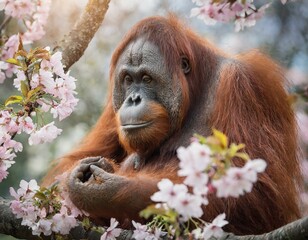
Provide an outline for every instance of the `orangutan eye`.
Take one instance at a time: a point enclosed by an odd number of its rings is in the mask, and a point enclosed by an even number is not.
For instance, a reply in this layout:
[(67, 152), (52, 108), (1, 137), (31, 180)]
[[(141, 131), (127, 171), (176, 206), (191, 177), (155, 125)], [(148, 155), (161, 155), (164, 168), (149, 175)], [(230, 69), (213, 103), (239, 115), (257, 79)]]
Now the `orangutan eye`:
[(152, 79), (150, 76), (146, 75), (145, 74), (142, 78), (142, 82), (145, 83), (149, 83), (153, 80)]
[(133, 82), (133, 80), (131, 76), (129, 75), (125, 75), (124, 79), (124, 83), (125, 83), (129, 85)]

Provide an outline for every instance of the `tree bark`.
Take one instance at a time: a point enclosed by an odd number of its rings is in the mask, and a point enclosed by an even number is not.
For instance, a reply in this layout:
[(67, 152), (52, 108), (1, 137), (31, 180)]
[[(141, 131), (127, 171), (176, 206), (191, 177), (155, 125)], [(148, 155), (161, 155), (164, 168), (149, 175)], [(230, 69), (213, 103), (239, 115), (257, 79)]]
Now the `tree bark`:
[[(308, 240), (308, 216), (303, 218), (288, 224), (280, 228), (266, 234), (258, 235), (237, 236), (231, 233), (227, 233), (219, 240), (288, 240), (292, 239), (301, 240)], [(44, 236), (40, 238), (31, 234), (31, 230), (27, 227), (21, 225), (21, 219), (16, 219), (9, 206), (9, 202), (0, 197), (0, 233), (13, 236), (13, 237), (21, 239), (37, 240), (42, 239), (46, 240), (50, 240), (53, 238), (50, 236)], [(99, 240), (100, 238), (100, 233), (93, 231), (85, 231), (81, 225), (71, 230), (70, 234), (67, 237), (67, 239), (82, 240), (80, 239)], [(128, 230), (124, 230), (121, 234), (117, 239), (120, 240), (126, 240), (131, 239), (132, 231)]]
[(300, 219), (298, 220), (290, 223), (277, 229), (265, 234), (258, 235), (236, 236), (233, 234), (226, 233), (220, 240), (307, 240), (308, 238), (308, 216), (307, 216)]
[(73, 28), (67, 36), (65, 35), (58, 46), (55, 48), (59, 48), (62, 52), (63, 56), (62, 62), (65, 67), (65, 70), (67, 70), (76, 62), (77, 62), (84, 53), (88, 45), (103, 22), (104, 18), (109, 6), (110, 0), (89, 0), (83, 12)]

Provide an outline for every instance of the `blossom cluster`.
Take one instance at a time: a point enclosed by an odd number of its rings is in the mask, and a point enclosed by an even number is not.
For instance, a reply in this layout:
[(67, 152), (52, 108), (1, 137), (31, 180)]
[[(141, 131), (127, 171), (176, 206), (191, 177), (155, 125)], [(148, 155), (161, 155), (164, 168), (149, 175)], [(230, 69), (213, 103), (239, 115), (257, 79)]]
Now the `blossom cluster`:
[[(51, 0), (0, 0), (0, 11), (4, 11), (5, 16), (1, 26), (2, 30), (0, 52), (0, 83), (3, 83), (6, 78), (11, 78), (15, 75), (14, 85), (23, 95), (12, 96), (7, 99), (3, 107), (0, 108), (0, 183), (8, 174), (8, 170), (14, 162), (13, 160), (16, 156), (16, 153), (22, 150), (22, 144), (14, 140), (15, 136), (23, 132), (30, 135), (29, 140), (29, 144), (36, 144), (51, 141), (63, 131), (54, 126), (54, 121), (44, 126), (32, 120), (39, 117), (34, 115), (50, 110), (54, 117), (59, 117), (60, 121), (71, 113), (77, 102), (74, 96), (75, 83), (75, 79), (64, 73), (63, 66), (61, 62), (62, 57), (60, 52), (56, 53), (52, 55), (48, 50), (37, 49), (27, 53), (24, 49), (24, 44), (30, 44), (39, 39), (45, 34), (44, 27), (46, 25), (51, 3)], [(6, 27), (12, 19), (15, 19), (22, 32), (10, 36), (6, 36)], [(12, 108), (13, 104), (21, 106), (21, 109)]]
[[(28, 182), (24, 180), (21, 180), (18, 191), (15, 191), (11, 186), (10, 191), (11, 196), (15, 198), (10, 203), (11, 212), (16, 215), (16, 218), (21, 218), (22, 220), (21, 225), (27, 226), (32, 230), (32, 234), (39, 236), (43, 235), (47, 236), (56, 234), (56, 239), (63, 239), (60, 237), (69, 234), (71, 229), (79, 225), (84, 227), (84, 228), (102, 233), (100, 240), (115, 240), (123, 230), (117, 227), (119, 223), (115, 218), (110, 218), (110, 227), (104, 227), (90, 226), (89, 224), (88, 213), (77, 208), (70, 199), (67, 187), (64, 183), (64, 181), (67, 177), (67, 171), (55, 179), (63, 184), (56, 184), (49, 188), (39, 187), (35, 180), (31, 180)], [(81, 216), (85, 221), (80, 222)]]
[(101, 240), (115, 240), (116, 238), (117, 237), (121, 235), (122, 229), (118, 228), (117, 227), (119, 223), (115, 218), (111, 218), (110, 221), (110, 225), (105, 231), (102, 235), (100, 239)]
[(16, 162), (12, 160), (16, 157), (16, 152), (22, 151), (23, 147), (21, 143), (16, 141), (11, 138), (20, 132), (24, 131), (30, 133), (34, 126), (31, 118), (29, 117), (12, 116), (10, 111), (4, 110), (0, 112), (0, 182), (7, 177), (8, 173), (8, 169)]
[[(21, 38), (24, 44), (30, 44), (42, 38), (45, 34), (44, 28), (46, 24), (49, 13), (51, 2), (51, 0), (0, 0), (0, 11), (4, 11), (5, 15), (5, 19), (3, 23), (3, 27), (14, 17), (19, 24), (24, 24), (20, 27), (23, 29), (23, 33), (11, 35), (7, 40), (5, 36), (1, 41), (5, 42), (3, 46), (1, 46), (0, 65), (0, 83), (4, 82), (5, 77), (12, 77), (13, 73), (16, 68), (15, 66), (11, 64), (5, 63), (5, 59), (6, 60), (13, 57), (18, 48), (19, 42), (19, 38)], [(17, 21), (19, 20), (24, 20), (22, 21)]]
[(16, 200), (11, 201), (10, 207), (12, 211), (17, 217), (22, 219), (21, 225), (27, 226), (32, 230), (32, 234), (40, 236), (42, 233), (47, 236), (51, 235), (53, 233), (64, 235), (68, 234), (70, 230), (78, 225), (77, 217), (83, 215), (84, 213), (78, 210), (68, 199), (68, 195), (66, 191), (61, 192), (62, 195), (60, 199), (58, 190), (56, 186), (50, 189), (41, 189), (35, 180), (31, 180), (28, 182), (21, 180), (20, 187), (16, 192), (11, 186), (10, 193)]
[[(266, 162), (261, 159), (249, 160), (247, 154), (240, 151), (244, 146), (232, 144), (228, 147), (226, 136), (220, 132), (215, 130), (213, 137), (206, 138), (201, 138), (200, 141), (193, 141), (187, 148), (183, 147), (178, 148), (177, 155), (180, 161), (178, 175), (184, 177), (183, 184), (174, 184), (168, 179), (162, 179), (158, 184), (159, 191), (155, 193), (151, 196), (152, 201), (160, 203), (155, 207), (159, 209), (163, 208), (167, 211), (175, 212), (177, 216), (177, 221), (184, 223), (192, 219), (200, 219), (203, 214), (203, 207), (209, 203), (207, 196), (214, 193), (218, 198), (238, 197), (252, 191), (253, 183), (257, 182), (257, 174), (263, 172), (266, 167)], [(192, 233), (196, 239), (208, 239), (211, 237), (221, 237), (223, 232), (222, 227), (228, 223), (225, 219), (225, 214), (221, 214), (215, 218), (212, 223), (205, 224), (201, 220), (198, 224), (194, 221), (196, 229)], [(231, 159), (235, 157), (241, 158), (246, 161), (242, 168), (233, 166)]]
[(162, 233), (162, 232), (160, 228), (154, 228), (154, 230), (150, 228), (146, 225), (141, 225), (143, 224), (133, 221), (132, 222), (132, 223), (135, 229), (133, 232), (132, 238), (136, 240), (157, 240), (161, 239)]
[[(211, 25), (215, 24), (217, 22), (229, 22), (234, 21), (235, 25), (235, 31), (237, 32), (242, 30), (246, 27), (250, 27), (255, 25), (256, 21), (261, 18), (264, 14), (265, 10), (270, 6), (270, 2), (258, 8), (254, 5), (253, 0), (238, 0), (234, 1), (226, 0), (215, 1), (211, 0), (193, 0), (191, 1), (197, 5), (197, 7), (191, 10), (191, 17), (197, 17), (205, 22), (206, 24)], [(284, 5), (288, 0), (281, 0)]]
[[(21, 92), (21, 95), (10, 96), (5, 102), (5, 106), (0, 109), (0, 183), (8, 174), (7, 169), (14, 163), (13, 158), (17, 156), (15, 153), (22, 150), (22, 144), (12, 139), (17, 135), (23, 133), (29, 134), (29, 144), (34, 145), (52, 141), (63, 131), (56, 127), (53, 122), (46, 124), (45, 121), (39, 122), (42, 118), (44, 112), (50, 112), (53, 116), (61, 121), (72, 113), (78, 101), (75, 97), (76, 79), (64, 72), (64, 67), (62, 63), (62, 52), (57, 52), (53, 54), (47, 49), (42, 49), (38, 48), (27, 53), (22, 49), (15, 54), (17, 58), (12, 58), (7, 60), (17, 66), (15, 70), (16, 76), (13, 81), (13, 85)], [(15, 110), (11, 107), (15, 105)]]
[[(29, 82), (30, 83), (28, 87), (34, 91), (37, 91), (36, 95), (40, 94), (41, 96), (44, 95), (44, 97), (37, 99), (37, 103), (41, 108), (42, 112), (51, 112), (54, 118), (59, 118), (60, 121), (69, 116), (73, 111), (78, 101), (75, 97), (76, 92), (75, 91), (76, 85), (75, 83), (76, 79), (69, 74), (64, 72), (64, 67), (62, 63), (62, 52), (57, 52), (50, 56), (50, 60), (48, 57), (49, 53), (44, 52), (47, 54), (47, 59), (43, 58), (41, 62), (38, 65), (39, 69), (34, 71)], [(27, 79), (26, 72), (18, 68), (16, 72), (17, 76), (14, 80), (14, 86), (19, 90), (21, 90), (21, 82)], [(44, 141), (41, 138), (40, 141)]]

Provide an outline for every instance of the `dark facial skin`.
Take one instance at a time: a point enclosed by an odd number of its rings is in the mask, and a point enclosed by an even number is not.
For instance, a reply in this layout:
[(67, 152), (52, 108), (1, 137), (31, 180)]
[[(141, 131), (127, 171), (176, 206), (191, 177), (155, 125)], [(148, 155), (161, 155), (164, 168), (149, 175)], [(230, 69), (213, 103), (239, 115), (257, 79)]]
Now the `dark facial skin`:
[(139, 94), (142, 98), (146, 98), (148, 100), (156, 100), (165, 105), (166, 108), (169, 108), (167, 101), (162, 101), (165, 97), (164, 93), (168, 92), (169, 94), (173, 92), (171, 84), (172, 78), (170, 72), (166, 69), (166, 65), (157, 46), (148, 41), (144, 41), (143, 39), (137, 39), (137, 40), (128, 45), (119, 58), (117, 66), (114, 75), (115, 84), (113, 94), (113, 103), (115, 111), (119, 110), (123, 104), (128, 104), (124, 101), (129, 101), (129, 97), (133, 97), (133, 95)]
[[(143, 154), (159, 146), (166, 138), (172, 134), (179, 124), (179, 115), (182, 99), (182, 92), (179, 84), (174, 84), (173, 78), (172, 74), (168, 70), (163, 57), (158, 47), (150, 42), (146, 41), (141, 38), (129, 44), (120, 57), (114, 75), (113, 106), (118, 115), (119, 133), (123, 138), (124, 141), (129, 143), (131, 150)], [(158, 136), (154, 129), (161, 128), (164, 133)], [(151, 148), (148, 144), (152, 141)], [(141, 147), (146, 146), (147, 150)], [(151, 134), (155, 132), (155, 137)]]

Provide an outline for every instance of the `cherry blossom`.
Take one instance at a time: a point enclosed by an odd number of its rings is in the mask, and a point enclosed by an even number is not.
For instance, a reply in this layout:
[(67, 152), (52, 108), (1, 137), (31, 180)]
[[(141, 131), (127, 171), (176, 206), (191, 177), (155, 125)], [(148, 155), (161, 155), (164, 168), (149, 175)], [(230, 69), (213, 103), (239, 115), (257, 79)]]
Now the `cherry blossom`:
[(191, 217), (201, 217), (203, 212), (201, 208), (202, 203), (205, 201), (199, 196), (188, 193), (188, 189), (186, 185), (182, 184), (174, 184), (168, 179), (163, 179), (158, 183), (158, 187), (160, 191), (157, 192), (152, 195), (151, 199), (156, 202), (161, 202), (166, 203), (171, 208), (175, 209), (182, 217), (185, 222)]
[(226, 216), (224, 212), (223, 214), (218, 215), (212, 222), (204, 227), (203, 231), (200, 230), (202, 229), (193, 230), (192, 232), (195, 238), (198, 239), (203, 239), (205, 240), (210, 239), (213, 237), (218, 240), (221, 236), (222, 238), (223, 232), (222, 227), (229, 223), (225, 219)]
[(35, 193), (35, 191), (39, 189), (39, 188), (36, 181), (34, 180), (27, 182), (25, 180), (21, 180), (20, 184), (20, 188), (16, 192), (11, 186), (10, 190), (10, 194), (16, 199), (12, 201), (11, 202), (11, 206), (12, 211), (16, 216), (18, 218), (22, 218), (22, 225), (31, 226), (32, 224), (37, 218), (39, 214), (39, 209), (35, 206), (33, 204), (32, 199)]
[(23, 71), (16, 69), (15, 73), (16, 75), (16, 76), (13, 81), (13, 84), (16, 89), (21, 90), (21, 81), (25, 81), (26, 79), (26, 77)]
[(26, 44), (30, 44), (35, 41), (40, 40), (45, 34), (44, 26), (39, 22), (37, 21), (29, 22), (31, 21), (26, 21), (25, 23), (28, 31), (25, 32), (22, 37), (24, 43)]
[(182, 184), (174, 184), (168, 179), (162, 179), (157, 185), (159, 189), (159, 191), (155, 193), (151, 196), (151, 199), (156, 202), (164, 202), (168, 204), (171, 207), (175, 205), (177, 197), (182, 194), (186, 194), (188, 191), (188, 189), (186, 185)]
[(64, 72), (64, 65), (63, 67), (61, 60), (62, 62), (62, 54), (61, 52), (57, 52), (51, 56), (50, 60), (50, 64), (52, 68), (53, 72), (54, 72), (58, 75), (63, 78), (66, 78), (66, 76)]
[(182, 193), (180, 194), (179, 194), (174, 202), (172, 207), (181, 215), (181, 220), (185, 222), (186, 221), (190, 218), (192, 217), (196, 218), (200, 218), (202, 216), (203, 212), (203, 211), (201, 207), (203, 200), (200, 196), (187, 193)]
[(20, 19), (30, 15), (35, 11), (35, 6), (33, 1), (31, 0), (6, 0), (5, 10), (5, 14), (10, 16), (15, 17)]
[[(18, 48), (19, 42), (19, 35), (17, 34), (10, 36), (8, 40), (5, 43), (1, 50), (1, 54), (0, 59), (2, 61), (4, 61), (8, 59), (13, 57)], [(14, 72), (16, 68), (15, 66), (11, 64), (7, 64), (5, 71), (5, 75), (8, 77), (12, 77)], [(0, 82), (3, 83), (3, 82), (4, 81)]]
[(52, 228), (53, 220), (49, 219), (41, 219), (32, 225), (32, 234), (40, 236), (42, 232), (45, 236), (48, 236), (52, 234)]
[[(59, 118), (60, 121), (67, 117), (72, 113), (78, 102), (74, 95), (77, 93), (74, 91), (76, 88), (76, 79), (69, 75), (69, 72), (64, 74), (63, 66), (61, 62), (62, 56), (62, 52), (56, 52), (51, 56), (50, 61), (44, 59), (41, 63), (41, 68), (38, 73), (33, 75), (31, 82), (31, 87), (33, 88), (41, 86), (43, 91), (51, 95), (54, 99), (54, 101), (44, 100), (40, 100), (36, 101), (41, 105), (43, 111), (50, 111), (54, 118)], [(54, 79), (54, 73), (58, 76)]]
[(101, 236), (100, 240), (116, 240), (116, 236), (117, 238), (120, 234), (122, 230), (123, 229), (117, 228), (116, 227), (119, 223), (115, 218), (111, 218), (110, 221), (110, 227), (107, 228), (106, 232)]
[(235, 21), (235, 31), (239, 31), (244, 29), (244, 27), (249, 27), (253, 26), (260, 17), (264, 15), (265, 9), (269, 7), (270, 4), (266, 4), (257, 9), (253, 4), (253, 0), (239, 1), (226, 1), (228, 0), (217, 1), (205, 0), (201, 1), (193, 0), (192, 2), (196, 3), (198, 7), (191, 9), (191, 17), (196, 17), (204, 21), (206, 24), (211, 25), (215, 24), (217, 22), (226, 22)]
[(213, 185), (217, 190), (216, 196), (220, 197), (227, 197), (231, 196), (234, 197), (238, 197), (246, 192), (251, 192), (253, 185), (257, 180), (257, 173), (263, 172), (266, 167), (266, 162), (261, 159), (254, 159), (256, 160), (251, 160), (247, 162), (243, 168), (231, 167), (226, 173), (226, 175), (219, 179), (213, 181)]
[[(52, 141), (63, 131), (57, 128), (52, 122), (44, 126), (38, 123), (34, 123), (32, 118), (38, 113), (45, 112), (50, 112), (54, 118), (59, 118), (60, 121), (69, 116), (73, 111), (78, 101), (75, 97), (76, 79), (72, 77), (69, 73), (64, 73), (63, 66), (61, 62), (62, 54), (58, 52), (51, 55), (50, 60), (43, 59), (40, 64), (38, 60), (39, 68), (38, 70), (32, 74), (26, 73), (25, 70), (17, 69), (15, 71), (16, 76), (14, 80), (14, 86), (21, 92), (21, 84), (28, 85), (29, 91), (32, 90), (33, 102), (26, 105), (23, 111), (14, 112), (11, 110), (0, 110), (0, 138), (2, 142), (0, 161), (7, 160), (11, 160), (17, 155), (13, 152), (17, 152), (22, 150), (22, 145), (14, 140), (11, 139), (17, 134), (24, 133), (30, 134), (29, 141), (29, 145), (39, 144)], [(7, 175), (7, 168), (2, 166), (1, 169), (1, 182)], [(53, 72), (53, 70), (62, 75), (63, 78)]]
[(8, 169), (2, 161), (0, 161), (0, 182), (8, 176), (8, 172), (7, 169)]
[(12, 154), (12, 149), (8, 149), (2, 146), (0, 146), (0, 159), (1, 159), (0, 163), (4, 165), (5, 167), (3, 168), (8, 169), (10, 166), (4, 161), (10, 162), (8, 163), (12, 163), (12, 159), (16, 157), (16, 156), (13, 152)]
[[(41, 190), (36, 181), (32, 180), (28, 182), (22, 179), (20, 183), (20, 188), (16, 191), (12, 188), (10, 188), (10, 193), (14, 198), (10, 205), (11, 210), (15, 214), (17, 218), (21, 218), (22, 220), (21, 224), (29, 227), (32, 231), (32, 235), (41, 235), (42, 233), (47, 236), (53, 232), (64, 235), (68, 234), (70, 230), (78, 225), (77, 216), (73, 216), (71, 209), (63, 203), (64, 202), (59, 199), (53, 197), (55, 196), (51, 194), (52, 198), (49, 203), (49, 208), (47, 212), (45, 202), (42, 202), (40, 198), (37, 198), (36, 193)], [(42, 192), (39, 194), (47, 194)], [(46, 195), (46, 198), (51, 197)], [(59, 210), (59, 206), (61, 207)]]
[(28, 134), (29, 134), (34, 130), (35, 126), (35, 124), (33, 122), (32, 118), (31, 118), (28, 116), (25, 117), (20, 120), (19, 121), (19, 126), (21, 130), (22, 131)]
[(137, 222), (133, 221), (132, 222), (132, 223), (135, 228), (135, 230), (133, 232), (132, 238), (136, 240), (143, 240), (147, 238), (147, 236), (148, 238), (150, 234), (151, 233), (147, 232), (147, 227), (148, 229), (147, 225), (143, 225)]
[(186, 177), (184, 183), (197, 189), (195, 190), (197, 191), (205, 188), (208, 181), (208, 175), (204, 172), (211, 162), (211, 151), (209, 147), (205, 145), (203, 145), (198, 142), (192, 142), (187, 148), (179, 147), (177, 151), (177, 155), (180, 160), (179, 167), (180, 165), (180, 169), (177, 175)]
[(16, 156), (15, 152), (16, 153), (22, 151), (23, 147), (21, 143), (16, 141), (12, 139), (12, 136), (19, 134), (23, 131), (29, 133), (34, 129), (34, 125), (32, 119), (29, 117), (24, 116), (20, 117), (13, 116), (9, 111), (3, 110), (0, 113), (0, 182), (7, 177), (8, 173), (7, 171), (11, 166), (11, 165), (16, 162), (12, 161)]
[[(0, 7), (3, 7), (7, 16), (10, 16), (15, 18), (24, 20), (25, 26), (26, 31), (21, 34), (17, 34), (10, 36), (8, 40), (5, 43), (1, 50), (0, 62), (4, 63), (3, 62), (8, 59), (13, 57), (18, 48), (19, 42), (19, 38), (20, 36), (24, 44), (30, 44), (37, 40), (41, 39), (44, 34), (45, 34), (44, 27), (47, 22), (47, 20), (51, 3), (51, 0), (5, 0), (7, 1), (2, 1)], [(3, 71), (4, 69), (6, 77), (12, 77), (15, 70), (16, 70), (16, 66), (9, 63), (5, 69), (3, 65), (4, 64), (0, 64), (0, 83), (3, 83), (4, 79)]]
[(78, 225), (78, 223), (75, 217), (71, 215), (68, 215), (67, 210), (68, 209), (64, 206), (63, 205), (59, 213), (55, 214), (52, 218), (53, 222), (52, 231), (57, 232), (64, 235), (68, 234), (70, 230)]
[[(249, 7), (251, 8), (245, 10), (245, 11), (240, 12), (240, 14), (238, 14), (242, 17), (237, 19), (235, 21), (235, 31), (238, 32), (242, 30), (244, 30), (245, 27), (250, 27), (255, 25), (256, 24), (256, 20), (260, 19), (264, 14), (265, 10), (270, 6), (270, 3), (264, 5), (257, 10), (256, 10), (254, 6), (250, 5)], [(252, 10), (253, 9), (255, 10)], [(256, 11), (258, 12), (255, 12)]]
[(29, 139), (29, 143), (30, 145), (34, 145), (53, 141), (62, 131), (61, 129), (57, 128), (54, 124), (54, 122), (52, 122), (35, 131), (31, 133)]
[(35, 74), (33, 75), (30, 83), (32, 88), (35, 88), (39, 86), (39, 85), (43, 85), (44, 86), (44, 90), (48, 93), (53, 93), (55, 87), (55, 83), (53, 78), (53, 74), (51, 71), (43, 70), (45, 69), (40, 69), (38, 74)]
[(4, 81), (6, 77), (4, 72), (2, 71), (5, 70), (8, 68), (8, 64), (2, 61), (0, 61), (0, 83), (1, 85)]
[[(8, 129), (6, 123), (6, 117), (4, 115), (6, 114), (3, 110), (3, 112), (0, 112), (0, 123), (0, 182), (8, 176), (8, 172), (7, 170), (16, 162), (12, 160), (16, 157), (16, 155), (13, 151), (17, 152), (22, 151), (23, 146), (22, 145), (22, 144), (16, 141), (11, 139), (11, 135), (7, 132)], [(11, 120), (9, 118), (9, 124)], [(4, 113), (4, 114), (3, 116), (2, 113)]]

